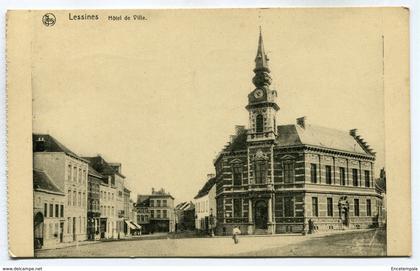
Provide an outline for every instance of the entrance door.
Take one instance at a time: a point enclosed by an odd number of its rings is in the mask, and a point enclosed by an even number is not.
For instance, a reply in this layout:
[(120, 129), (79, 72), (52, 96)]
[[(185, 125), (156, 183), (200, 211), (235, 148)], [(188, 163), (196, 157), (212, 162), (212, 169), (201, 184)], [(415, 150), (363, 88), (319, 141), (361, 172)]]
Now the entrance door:
[(343, 208), (342, 215), (342, 219), (341, 217), (343, 224), (344, 225), (348, 227), (349, 225), (348, 213), (348, 209), (347, 208)]
[(267, 202), (264, 200), (260, 200), (256, 202), (255, 207), (255, 225), (257, 229), (267, 229), (268, 215), (268, 211)]

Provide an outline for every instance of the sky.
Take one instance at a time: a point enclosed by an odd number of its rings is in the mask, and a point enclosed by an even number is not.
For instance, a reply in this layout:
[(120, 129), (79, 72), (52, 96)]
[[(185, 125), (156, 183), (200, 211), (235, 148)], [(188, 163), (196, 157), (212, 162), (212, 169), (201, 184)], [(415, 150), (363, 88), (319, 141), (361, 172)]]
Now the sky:
[[(384, 131), (381, 17), (372, 10), (298, 10), (294, 9), (284, 10), (261, 9), (257, 10), (179, 11), (140, 11), (148, 19), (140, 22), (119, 22), (107, 21), (106, 11), (100, 12), (100, 20), (93, 22), (76, 22), (68, 20), (68, 12), (57, 13), (57, 25), (48, 28), (35, 22), (32, 49), (33, 131), (37, 133), (49, 133), (73, 151), (82, 156), (101, 154), (108, 162), (120, 162), (134, 200), (136, 193), (150, 193), (152, 188), (164, 188), (174, 196), (177, 202), (191, 200), (204, 184), (208, 173), (214, 173), (213, 160), (234, 132), (235, 125), (248, 125), (247, 96), (254, 88), (252, 83), (254, 60), (257, 48), (259, 26), (262, 27), (265, 49), (270, 61), (272, 87), (277, 90), (280, 109), (276, 117), (278, 125), (294, 123), (297, 117), (307, 116), (309, 123), (344, 130), (357, 129), (377, 153), (376, 174), (384, 164)], [(135, 15), (133, 11), (127, 12), (117, 11), (112, 14)]]

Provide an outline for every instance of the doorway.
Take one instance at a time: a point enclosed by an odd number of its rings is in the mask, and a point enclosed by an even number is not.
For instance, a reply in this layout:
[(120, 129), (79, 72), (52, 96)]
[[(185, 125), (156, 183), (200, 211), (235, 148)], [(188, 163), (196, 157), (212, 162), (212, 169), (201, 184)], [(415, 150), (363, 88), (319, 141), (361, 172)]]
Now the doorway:
[(268, 209), (267, 202), (264, 200), (260, 200), (255, 203), (255, 225), (256, 229), (267, 229), (268, 227)]

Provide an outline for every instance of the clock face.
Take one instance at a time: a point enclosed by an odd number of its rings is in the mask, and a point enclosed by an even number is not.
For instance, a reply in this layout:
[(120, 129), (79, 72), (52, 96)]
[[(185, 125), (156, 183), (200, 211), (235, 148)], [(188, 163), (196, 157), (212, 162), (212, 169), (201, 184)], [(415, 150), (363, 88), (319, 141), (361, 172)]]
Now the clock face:
[(262, 97), (264, 93), (263, 94), (263, 90), (259, 89), (257, 89), (254, 93), (255, 98), (261, 98)]

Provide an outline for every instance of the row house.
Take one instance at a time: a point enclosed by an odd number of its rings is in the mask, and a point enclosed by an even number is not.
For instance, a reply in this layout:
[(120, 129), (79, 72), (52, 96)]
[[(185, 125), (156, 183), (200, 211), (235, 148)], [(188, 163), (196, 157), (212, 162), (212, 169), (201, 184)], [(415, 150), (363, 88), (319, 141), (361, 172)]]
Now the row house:
[(137, 200), (136, 209), (137, 207), (138, 218), (137, 223), (142, 227), (143, 231), (151, 233), (156, 232), (174, 232), (175, 230), (174, 197), (163, 189), (156, 191), (152, 187), (152, 193), (148, 195), (138, 195)]
[(33, 169), (33, 213), (34, 221), (33, 225), (34, 229), (34, 249), (49, 248), (53, 248), (64, 242), (64, 229), (66, 220), (65, 217), (65, 193), (57, 187), (52, 179), (45, 171), (38, 169)]
[(305, 117), (298, 118), (295, 124), (277, 125), (277, 114), (280, 109), (277, 103), (277, 91), (270, 87), (272, 81), (268, 64), (268, 58), (264, 50), (263, 40), (260, 32), (258, 48), (255, 63), (253, 83), (255, 87), (248, 95), (248, 103), (246, 107), (249, 117), (248, 128), (237, 126), (236, 133), (215, 159), (216, 178), (217, 234), (231, 234), (233, 226), (239, 226), (242, 232), (252, 234), (295, 233), (310, 232), (314, 230), (339, 230), (377, 227), (380, 219), (380, 209), (383, 197), (376, 190), (373, 182), (375, 155), (372, 149), (356, 130), (343, 131), (310, 124)]
[(195, 228), (200, 231), (207, 232), (212, 229), (216, 226), (215, 216), (217, 211), (216, 200), (216, 176), (213, 174), (208, 174), (207, 180), (203, 186), (198, 192), (194, 198), (195, 212)]
[(64, 193), (66, 205), (65, 206), (64, 221), (60, 226), (63, 232), (62, 237), (63, 242), (73, 242), (87, 240), (87, 190), (88, 168), (88, 161), (77, 155), (51, 136), (47, 134), (33, 134), (33, 168), (42, 170), (48, 173), (51, 178), (60, 191)]
[(87, 227), (88, 240), (96, 240), (100, 239), (102, 234), (100, 224), (101, 211), (100, 204), (100, 200), (101, 196), (100, 191), (101, 184), (104, 177), (89, 165), (88, 170), (88, 199), (87, 218), (88, 222)]

